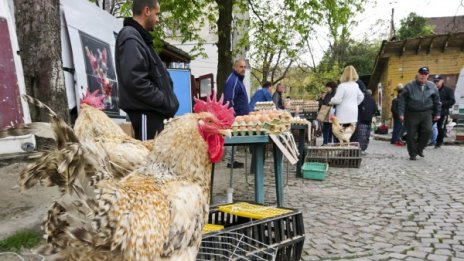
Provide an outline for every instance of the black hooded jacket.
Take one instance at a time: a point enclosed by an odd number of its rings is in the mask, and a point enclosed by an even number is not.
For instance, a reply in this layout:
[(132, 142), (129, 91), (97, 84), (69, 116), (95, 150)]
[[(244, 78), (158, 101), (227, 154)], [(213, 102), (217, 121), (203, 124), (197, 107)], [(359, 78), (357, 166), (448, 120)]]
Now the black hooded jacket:
[(119, 33), (116, 42), (115, 52), (116, 68), (119, 85), (119, 90), (120, 108), (125, 111), (142, 112), (156, 112), (166, 119), (174, 116), (178, 109), (179, 103), (174, 93), (172, 81), (169, 74), (158, 55), (155, 52), (152, 46), (152, 39), (150, 34), (139, 24), (133, 18), (126, 18), (124, 22), (124, 26)]

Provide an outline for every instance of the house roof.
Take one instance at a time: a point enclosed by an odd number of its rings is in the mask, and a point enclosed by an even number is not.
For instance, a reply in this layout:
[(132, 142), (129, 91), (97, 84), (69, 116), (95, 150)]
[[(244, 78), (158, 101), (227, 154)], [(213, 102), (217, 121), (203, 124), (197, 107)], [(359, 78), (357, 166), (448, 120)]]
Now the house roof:
[(437, 35), (452, 33), (455, 33), (464, 32), (464, 16), (451, 16), (449, 17), (438, 17), (426, 18), (427, 20), (427, 24), (433, 26), (434, 28), (434, 33)]
[(428, 54), (433, 50), (436, 51), (445, 52), (449, 48), (458, 48), (462, 51), (464, 51), (464, 32), (459, 33), (453, 33), (416, 38), (399, 41), (383, 41), (378, 55), (377, 57), (369, 84), (369, 88), (373, 88), (375, 84), (379, 82), (382, 71), (390, 56), (398, 56), (400, 57), (406, 54), (410, 54), (417, 55), (424, 52)]
[(161, 59), (166, 62), (168, 63), (173, 62), (177, 62), (190, 63), (191, 59), (192, 59), (190, 55), (186, 52), (172, 45), (165, 41), (163, 41), (163, 47), (159, 54)]

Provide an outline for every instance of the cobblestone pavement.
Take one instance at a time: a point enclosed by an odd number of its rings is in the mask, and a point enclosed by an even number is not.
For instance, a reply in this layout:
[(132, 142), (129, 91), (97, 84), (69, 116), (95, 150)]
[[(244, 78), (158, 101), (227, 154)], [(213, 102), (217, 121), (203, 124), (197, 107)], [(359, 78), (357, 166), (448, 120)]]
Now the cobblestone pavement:
[[(464, 148), (457, 146), (445, 146), (440, 149), (426, 148), (424, 158), (420, 158), (416, 161), (409, 161), (406, 149), (393, 146), (387, 142), (372, 140), (368, 150), (368, 155), (363, 157), (361, 168), (330, 168), (326, 179), (322, 182), (295, 178), (295, 168), (290, 168), (288, 183), (284, 190), (284, 206), (301, 210), (303, 214), (306, 234), (302, 260), (464, 260)], [(251, 185), (245, 183), (244, 169), (237, 169), (234, 174), (235, 200), (253, 200), (254, 194), (252, 176), (248, 176)], [(229, 180), (229, 170), (221, 162), (217, 169), (215, 184), (215, 201), (219, 202), (224, 196)], [(275, 204), (275, 191), (273, 175), (266, 175), (265, 191), (267, 204)], [(272, 158), (270, 153), (265, 169), (266, 174), (271, 173)], [(240, 159), (243, 163), (243, 153), (238, 152)]]

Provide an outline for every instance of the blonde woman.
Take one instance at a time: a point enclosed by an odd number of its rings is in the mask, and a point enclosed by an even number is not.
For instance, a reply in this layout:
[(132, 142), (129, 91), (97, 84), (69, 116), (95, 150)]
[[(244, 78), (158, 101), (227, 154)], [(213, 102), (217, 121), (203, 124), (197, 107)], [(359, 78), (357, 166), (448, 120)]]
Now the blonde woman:
[(342, 75), (340, 79), (340, 83), (338, 87), (335, 95), (330, 101), (331, 104), (336, 105), (336, 110), (335, 114), (337, 119), (340, 124), (352, 124), (356, 125), (358, 117), (358, 105), (362, 102), (364, 98), (364, 94), (360, 90), (359, 86), (356, 82), (359, 78), (359, 77), (354, 67), (350, 65), (350, 66), (345, 67)]

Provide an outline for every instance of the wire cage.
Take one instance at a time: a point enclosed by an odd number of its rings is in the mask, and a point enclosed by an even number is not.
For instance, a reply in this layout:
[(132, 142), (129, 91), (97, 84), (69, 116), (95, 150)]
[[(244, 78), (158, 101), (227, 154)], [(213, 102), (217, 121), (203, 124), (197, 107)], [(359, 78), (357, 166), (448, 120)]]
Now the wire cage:
[(277, 253), (277, 248), (265, 244), (243, 234), (234, 232), (226, 232), (224, 233), (216, 234), (209, 236), (203, 237), (202, 244), (196, 259), (198, 261), (221, 261), (225, 260), (250, 261), (275, 261)]
[[(211, 254), (211, 252), (215, 253), (219, 252), (221, 255), (221, 250), (215, 249), (210, 249), (210, 252), (205, 253), (205, 247), (208, 247), (209, 238), (223, 235), (225, 233), (236, 233), (254, 240), (250, 242), (260, 242), (261, 244), (254, 246), (260, 249), (258, 250), (263, 252), (267, 251), (265, 246), (268, 246), (268, 248), (277, 249), (277, 253), (275, 259), (269, 260), (284, 261), (299, 261), (302, 253), (305, 236), (302, 212), (290, 208), (288, 213), (258, 220), (253, 218), (240, 216), (237, 214), (233, 214), (220, 211), (217, 207), (210, 209), (208, 224), (222, 225), (225, 229), (204, 234), (200, 252), (205, 254), (209, 253), (209, 256), (202, 255), (198, 255), (199, 260), (263, 260), (261, 259), (220, 259), (220, 256)], [(208, 259), (213, 257), (218, 259)]]
[(360, 151), (359, 143), (355, 142), (351, 142), (350, 145), (330, 144), (322, 147), (312, 146), (307, 147), (307, 151), (306, 155), (305, 162), (311, 162), (328, 163), (330, 167), (338, 167), (359, 168), (362, 160)]

